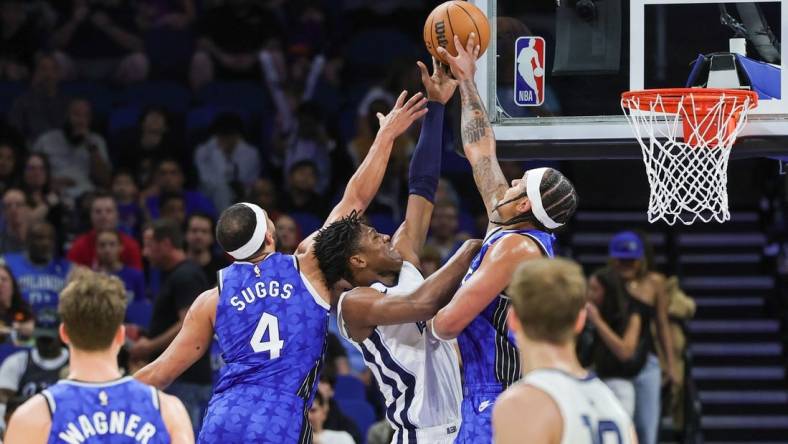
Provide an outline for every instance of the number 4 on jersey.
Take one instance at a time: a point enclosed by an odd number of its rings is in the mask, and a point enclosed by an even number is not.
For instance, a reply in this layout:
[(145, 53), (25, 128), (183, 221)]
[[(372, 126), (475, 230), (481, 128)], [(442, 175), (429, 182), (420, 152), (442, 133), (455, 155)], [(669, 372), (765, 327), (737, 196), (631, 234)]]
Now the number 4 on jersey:
[[(250, 342), (252, 348), (256, 353), (263, 352), (270, 352), (270, 359), (276, 359), (280, 357), (280, 352), (284, 345), (284, 341), (279, 339), (279, 330), (278, 319), (274, 316), (264, 312), (260, 319)], [(268, 340), (265, 342), (266, 331), (268, 334)]]

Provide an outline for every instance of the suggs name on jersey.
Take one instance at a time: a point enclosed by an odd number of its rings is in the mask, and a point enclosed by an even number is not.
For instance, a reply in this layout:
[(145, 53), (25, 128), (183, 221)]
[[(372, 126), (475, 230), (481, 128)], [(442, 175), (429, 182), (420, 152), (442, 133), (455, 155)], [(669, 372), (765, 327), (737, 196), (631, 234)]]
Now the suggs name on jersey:
[(259, 299), (263, 299), (267, 297), (280, 298), (284, 300), (290, 299), (294, 285), (287, 283), (283, 285), (276, 281), (271, 281), (266, 284), (265, 282), (256, 282), (254, 287), (247, 287), (242, 290), (240, 296), (234, 296), (230, 299), (230, 303), (239, 311), (245, 310), (247, 304), (251, 304)]

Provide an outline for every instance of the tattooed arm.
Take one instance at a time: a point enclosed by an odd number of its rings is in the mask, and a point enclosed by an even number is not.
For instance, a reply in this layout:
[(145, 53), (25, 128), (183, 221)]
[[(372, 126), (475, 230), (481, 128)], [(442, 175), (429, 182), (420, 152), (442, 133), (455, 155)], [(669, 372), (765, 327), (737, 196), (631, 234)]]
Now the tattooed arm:
[(449, 64), (454, 75), (459, 81), (462, 108), (461, 117), (461, 133), (464, 152), (472, 167), (475, 182), (484, 202), (489, 217), (491, 217), (495, 206), (509, 186), (497, 160), (495, 137), (489, 119), (474, 82), (475, 64), (479, 51), (475, 36), (472, 32), (464, 49), (460, 43), (459, 38), (455, 36), (455, 47), (458, 53), (456, 57), (450, 55), (443, 47), (438, 48), (439, 53)]

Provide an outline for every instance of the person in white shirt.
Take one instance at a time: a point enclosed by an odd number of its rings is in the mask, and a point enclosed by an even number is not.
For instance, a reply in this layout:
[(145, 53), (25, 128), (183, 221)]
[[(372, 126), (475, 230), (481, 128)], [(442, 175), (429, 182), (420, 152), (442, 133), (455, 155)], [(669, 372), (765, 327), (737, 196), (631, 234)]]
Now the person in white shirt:
[(312, 444), (355, 444), (352, 437), (348, 432), (344, 431), (327, 430), (322, 427), (326, 420), (328, 413), (328, 404), (319, 391), (317, 390), (313, 403), (308, 412), (308, 418), (312, 427), (313, 433)]
[(513, 304), (508, 313), (508, 324), (517, 341), (524, 378), (510, 387), (495, 401), (493, 413), (493, 441), (497, 444), (520, 444), (526, 435), (529, 444), (593, 444), (609, 442), (624, 444), (637, 444), (637, 439), (632, 421), (609, 388), (593, 374), (583, 369), (578, 361), (575, 350), (575, 338), (585, 325), (587, 300), (585, 279), (579, 265), (571, 260), (542, 258), (523, 262), (516, 271), (507, 292)]

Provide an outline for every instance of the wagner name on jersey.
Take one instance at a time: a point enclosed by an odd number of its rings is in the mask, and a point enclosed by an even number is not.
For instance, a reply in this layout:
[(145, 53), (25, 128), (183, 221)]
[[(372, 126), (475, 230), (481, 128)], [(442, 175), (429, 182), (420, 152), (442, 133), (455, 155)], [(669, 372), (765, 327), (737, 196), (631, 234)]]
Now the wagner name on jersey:
[[(394, 442), (415, 442), (418, 435), (419, 442), (428, 440), (420, 430), (431, 428), (441, 428), (429, 434), (431, 442), (437, 442), (437, 437), (454, 434), (458, 429), (460, 421), (459, 406), (462, 399), (461, 381), (458, 359), (452, 344), (439, 340), (433, 334), (427, 322), (376, 327), (368, 338), (361, 343), (357, 343), (350, 338), (342, 319), (343, 294), (337, 307), (337, 318), (340, 333), (360, 350), (368, 367), (376, 379), (386, 402), (386, 417), (396, 433)], [(404, 261), (397, 282), (392, 288), (378, 282), (371, 287), (389, 297), (405, 296), (415, 290), (425, 281), (416, 266)]]
[(582, 379), (555, 369), (538, 369), (528, 373), (521, 383), (532, 386), (548, 394), (557, 405), (563, 419), (563, 430), (561, 444), (594, 444), (605, 443), (632, 444), (632, 421), (610, 389), (600, 380), (592, 374)]

